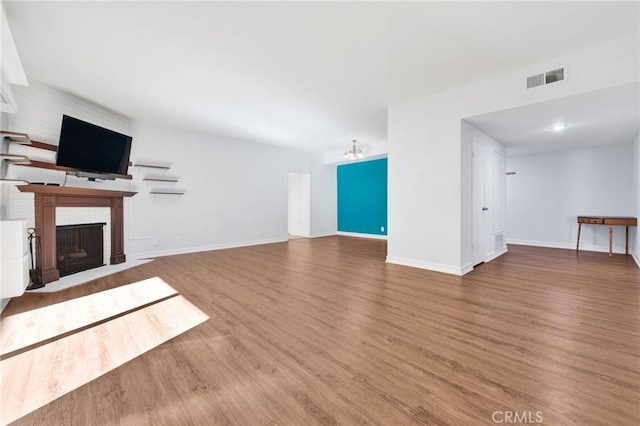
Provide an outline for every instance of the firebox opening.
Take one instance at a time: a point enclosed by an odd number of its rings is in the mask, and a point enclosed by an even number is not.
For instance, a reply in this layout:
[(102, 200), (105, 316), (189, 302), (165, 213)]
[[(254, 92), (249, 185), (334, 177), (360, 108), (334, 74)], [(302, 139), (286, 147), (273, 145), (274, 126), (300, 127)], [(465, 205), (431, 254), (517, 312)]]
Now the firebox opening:
[(105, 265), (104, 262), (103, 228), (107, 223), (97, 223), (56, 226), (56, 243), (57, 267), (61, 277)]

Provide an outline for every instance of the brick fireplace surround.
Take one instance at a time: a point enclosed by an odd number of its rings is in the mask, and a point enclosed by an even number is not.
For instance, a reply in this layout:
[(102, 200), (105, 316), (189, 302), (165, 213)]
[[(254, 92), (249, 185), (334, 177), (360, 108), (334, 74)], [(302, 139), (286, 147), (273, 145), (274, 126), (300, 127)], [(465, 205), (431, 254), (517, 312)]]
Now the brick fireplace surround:
[(33, 192), (35, 197), (35, 223), (36, 233), (41, 239), (39, 249), (36, 256), (36, 263), (42, 274), (42, 280), (44, 284), (58, 280), (60, 276), (57, 266), (56, 245), (56, 207), (110, 207), (111, 233), (111, 247), (110, 264), (114, 265), (125, 262), (126, 258), (124, 251), (124, 231), (123, 198), (133, 196), (137, 192), (102, 190), (44, 185), (21, 185), (16, 187), (22, 192)]

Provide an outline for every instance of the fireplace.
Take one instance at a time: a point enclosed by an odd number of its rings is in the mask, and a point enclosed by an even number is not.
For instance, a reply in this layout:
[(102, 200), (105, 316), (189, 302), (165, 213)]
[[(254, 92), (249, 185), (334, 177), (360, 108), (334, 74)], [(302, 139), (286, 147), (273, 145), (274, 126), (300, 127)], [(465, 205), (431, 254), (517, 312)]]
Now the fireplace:
[(107, 223), (94, 223), (90, 224), (83, 224), (56, 226), (56, 244), (57, 266), (61, 277), (93, 268), (104, 266), (104, 243), (103, 228)]
[(36, 231), (40, 238), (39, 250), (36, 251), (36, 264), (42, 275), (42, 282), (46, 284), (59, 279), (59, 272), (57, 268), (56, 239), (56, 208), (61, 207), (106, 207), (110, 209), (110, 250), (109, 263), (113, 265), (125, 262), (126, 258), (124, 251), (124, 197), (133, 197), (137, 192), (109, 190), (102, 190), (86, 188), (63, 187), (48, 185), (18, 185), (17, 189), (22, 192), (34, 192), (35, 224)]

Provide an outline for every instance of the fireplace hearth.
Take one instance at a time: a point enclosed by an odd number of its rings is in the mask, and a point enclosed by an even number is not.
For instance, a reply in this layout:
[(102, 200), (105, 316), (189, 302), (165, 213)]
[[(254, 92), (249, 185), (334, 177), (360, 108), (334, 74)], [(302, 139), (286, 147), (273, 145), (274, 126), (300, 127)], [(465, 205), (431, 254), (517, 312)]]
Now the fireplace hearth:
[(64, 276), (105, 265), (104, 260), (104, 241), (103, 228), (107, 223), (93, 223), (91, 224), (84, 224), (56, 226), (56, 244), (57, 268), (60, 272), (60, 276)]

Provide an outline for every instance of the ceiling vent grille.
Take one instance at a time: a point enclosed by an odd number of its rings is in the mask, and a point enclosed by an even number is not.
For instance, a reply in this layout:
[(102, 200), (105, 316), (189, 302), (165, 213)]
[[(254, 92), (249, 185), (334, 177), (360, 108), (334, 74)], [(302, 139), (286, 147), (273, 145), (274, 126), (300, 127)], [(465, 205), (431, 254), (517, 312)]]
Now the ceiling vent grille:
[(526, 78), (527, 89), (529, 89), (565, 80), (566, 73), (565, 72), (565, 67), (553, 70), (543, 73), (528, 77)]
[(540, 86), (545, 84), (545, 78), (544, 73), (532, 76), (527, 78), (527, 89)]

